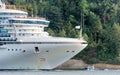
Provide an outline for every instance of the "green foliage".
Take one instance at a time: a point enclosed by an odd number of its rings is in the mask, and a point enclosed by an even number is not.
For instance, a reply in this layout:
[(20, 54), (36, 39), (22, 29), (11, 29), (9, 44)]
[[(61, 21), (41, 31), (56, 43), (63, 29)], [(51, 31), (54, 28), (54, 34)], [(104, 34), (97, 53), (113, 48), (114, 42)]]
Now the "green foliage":
[(83, 36), (86, 41), (89, 41), (89, 38), (87, 34), (85, 33)]
[(113, 32), (112, 40), (115, 46), (114, 50), (115, 49), (120, 55), (120, 25), (118, 24), (114, 24), (112, 30), (113, 28), (112, 34)]
[(78, 2), (79, 11), (81, 11), (83, 13), (87, 13), (88, 9), (87, 11), (88, 5), (87, 0), (82, 0)]
[(62, 27), (62, 23), (61, 20), (62, 22), (61, 17), (60, 9), (59, 8), (55, 6), (52, 6), (48, 8), (46, 12), (46, 14), (47, 18), (51, 21), (50, 24), (50, 28), (54, 30), (58, 33), (59, 31)]
[(47, 31), (48, 32), (50, 36), (55, 36), (55, 34), (53, 30), (49, 28)]
[(66, 33), (64, 29), (63, 29), (59, 32), (59, 36), (64, 37), (66, 36)]
[(16, 5), (25, 5), (26, 4), (26, 0), (14, 0), (13, 4), (14, 3)]

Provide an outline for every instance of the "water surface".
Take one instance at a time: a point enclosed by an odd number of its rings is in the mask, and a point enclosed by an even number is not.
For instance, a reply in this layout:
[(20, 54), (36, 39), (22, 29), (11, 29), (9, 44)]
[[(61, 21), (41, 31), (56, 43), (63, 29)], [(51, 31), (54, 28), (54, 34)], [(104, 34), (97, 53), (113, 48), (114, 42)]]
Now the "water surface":
[(30, 71), (32, 70), (27, 70), (29, 71), (0, 71), (0, 75), (120, 75), (120, 70), (106, 70), (104, 71), (105, 70), (92, 71), (88, 71), (74, 70), (62, 70), (48, 71), (34, 70)]

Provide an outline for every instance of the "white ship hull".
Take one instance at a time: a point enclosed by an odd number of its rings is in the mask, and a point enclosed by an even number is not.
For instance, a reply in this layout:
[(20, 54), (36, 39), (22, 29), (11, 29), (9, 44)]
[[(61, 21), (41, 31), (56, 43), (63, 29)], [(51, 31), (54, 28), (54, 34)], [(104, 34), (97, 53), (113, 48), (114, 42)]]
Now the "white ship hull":
[[(8, 44), (1, 46), (0, 47), (0, 69), (52, 69), (63, 63), (68, 60), (74, 56), (82, 50), (88, 45), (86, 44), (81, 44), (79, 43), (80, 41), (76, 43), (76, 40), (70, 40), (72, 41), (66, 39), (67, 41), (71, 41), (70, 42), (58, 42), (59, 41), (61, 40), (58, 39), (58, 41), (55, 40), (53, 40), (57, 42), (54, 42), (47, 42), (43, 43), (45, 42), (38, 44), (21, 44), (23, 43), (19, 44), (20, 43), (16, 44)], [(37, 52), (35, 51), (35, 47), (38, 47), (39, 48), (39, 52)], [(64, 41), (66, 40), (64, 39), (60, 39)]]

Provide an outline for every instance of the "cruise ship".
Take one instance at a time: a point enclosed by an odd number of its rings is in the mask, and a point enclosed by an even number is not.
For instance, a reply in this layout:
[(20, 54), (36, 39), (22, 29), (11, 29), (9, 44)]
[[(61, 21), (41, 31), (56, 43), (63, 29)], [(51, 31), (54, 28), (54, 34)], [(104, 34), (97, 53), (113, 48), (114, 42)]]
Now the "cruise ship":
[(65, 62), (77, 54), (87, 46), (87, 42), (81, 38), (71, 38), (59, 37), (55, 37), (49, 36), (49, 33), (44, 30), (45, 27), (49, 27), (48, 26), (50, 22), (47, 20), (43, 18), (29, 17), (28, 18), (28, 13), (20, 10), (6, 9), (6, 6), (3, 0), (0, 0), (0, 69), (4, 70), (5, 69), (53, 69)]

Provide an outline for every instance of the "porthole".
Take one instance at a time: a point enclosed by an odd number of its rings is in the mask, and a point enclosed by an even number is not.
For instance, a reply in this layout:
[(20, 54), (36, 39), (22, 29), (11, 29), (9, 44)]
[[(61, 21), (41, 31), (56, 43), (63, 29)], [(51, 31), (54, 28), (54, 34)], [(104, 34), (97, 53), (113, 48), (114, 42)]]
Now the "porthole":
[(14, 49), (11, 50), (14, 51)]
[(26, 52), (26, 50), (23, 50), (23, 52)]
[(18, 50), (21, 51), (21, 49)]
[(65, 51), (68, 52), (70, 51)]
[(7, 50), (10, 51), (10, 49)]
[(48, 50), (45, 52), (50, 52)]
[(74, 52), (76, 51), (71, 51)]

